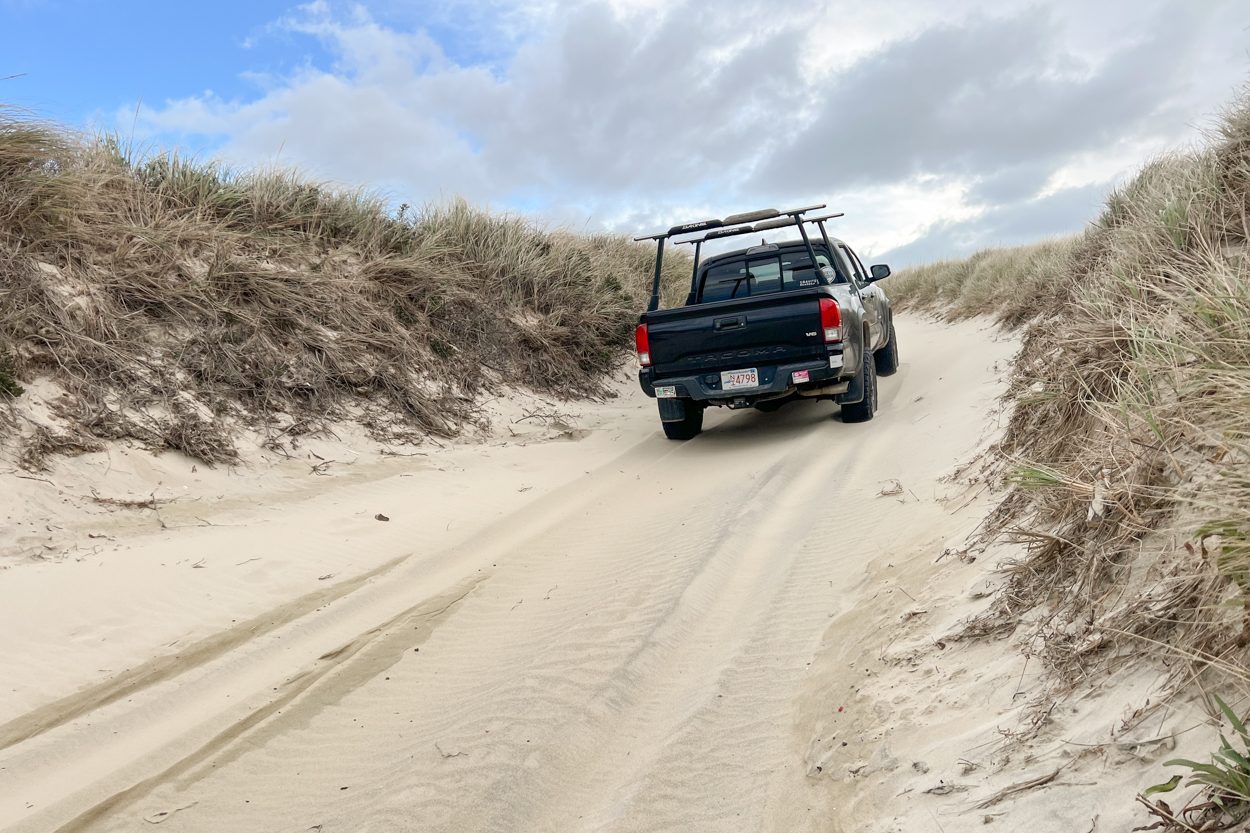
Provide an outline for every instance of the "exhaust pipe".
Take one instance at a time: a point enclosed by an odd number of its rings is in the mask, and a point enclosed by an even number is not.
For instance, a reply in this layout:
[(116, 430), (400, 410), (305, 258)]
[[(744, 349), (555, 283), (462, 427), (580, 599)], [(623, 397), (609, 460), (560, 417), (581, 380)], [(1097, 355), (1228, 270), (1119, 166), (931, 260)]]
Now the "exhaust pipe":
[(798, 395), (802, 397), (817, 397), (832, 396), (846, 393), (849, 387), (849, 381), (818, 388), (798, 391)]

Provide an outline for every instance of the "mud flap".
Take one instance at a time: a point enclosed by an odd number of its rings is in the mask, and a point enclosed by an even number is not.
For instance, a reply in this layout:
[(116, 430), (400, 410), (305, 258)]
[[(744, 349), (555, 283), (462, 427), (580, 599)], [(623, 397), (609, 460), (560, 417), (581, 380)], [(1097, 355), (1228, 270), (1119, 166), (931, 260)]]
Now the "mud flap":
[(680, 399), (657, 399), (661, 422), (677, 422), (685, 420), (687, 416), (687, 409), (686, 400)]
[(863, 401), (864, 397), (864, 374), (863, 363), (861, 359), (861, 371), (851, 378), (847, 391), (834, 397), (834, 401), (839, 404), (857, 404)]

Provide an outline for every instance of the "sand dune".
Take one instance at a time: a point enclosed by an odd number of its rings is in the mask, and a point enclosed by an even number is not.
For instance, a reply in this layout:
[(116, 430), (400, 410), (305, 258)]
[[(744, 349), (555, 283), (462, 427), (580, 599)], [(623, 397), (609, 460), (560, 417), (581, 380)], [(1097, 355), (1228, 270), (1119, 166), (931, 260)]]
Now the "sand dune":
[[(628, 387), (618, 401), (583, 408), (575, 428), (551, 420), (501, 421), (526, 435), (399, 458), (366, 455), (317, 477), (305, 460), (238, 472), (128, 469), (132, 489), (159, 476), (177, 501), (141, 516), (62, 511), (60, 544), (98, 527), (105, 548), (52, 563), (17, 562), (0, 575), (0, 626), (9, 638), (0, 668), (0, 827), (7, 830), (328, 831), (682, 831), (915, 829), (907, 819), (946, 816), (945, 830), (965, 829), (985, 815), (969, 803), (1020, 777), (1022, 767), (986, 762), (956, 790), (925, 793), (1019, 706), (1012, 696), (986, 694), (988, 685), (1022, 671), (1006, 646), (934, 646), (935, 637), (979, 604), (965, 592), (989, 566), (942, 555), (981, 520), (989, 498), (975, 478), (950, 476), (996, 435), (996, 400), (1014, 344), (977, 322), (952, 325), (907, 318), (899, 323), (904, 368), (882, 383), (881, 413), (871, 424), (841, 425), (828, 403), (799, 403), (772, 415), (717, 412), (704, 435), (684, 445), (663, 440), (651, 404)], [(7, 484), (27, 496), (94, 475), (85, 459), (62, 467), (48, 483)], [(1024, 803), (1034, 830), (1070, 829), (1063, 806)]]

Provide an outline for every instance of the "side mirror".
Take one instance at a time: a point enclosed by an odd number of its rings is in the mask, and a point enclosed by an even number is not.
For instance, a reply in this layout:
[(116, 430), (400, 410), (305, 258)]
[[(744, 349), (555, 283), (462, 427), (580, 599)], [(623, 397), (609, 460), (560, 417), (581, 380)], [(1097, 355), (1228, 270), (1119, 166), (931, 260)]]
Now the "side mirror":
[(881, 280), (891, 275), (891, 270), (889, 266), (884, 264), (878, 264), (870, 267), (870, 272), (873, 281)]

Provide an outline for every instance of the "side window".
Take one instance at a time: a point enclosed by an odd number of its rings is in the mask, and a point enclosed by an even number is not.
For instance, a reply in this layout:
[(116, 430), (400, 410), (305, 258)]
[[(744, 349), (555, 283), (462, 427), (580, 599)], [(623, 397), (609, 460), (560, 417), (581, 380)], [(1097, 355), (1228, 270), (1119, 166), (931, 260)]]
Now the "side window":
[(863, 271), (857, 259), (847, 246), (839, 245), (838, 251), (843, 260), (847, 262), (857, 284), (862, 285), (867, 282), (866, 275)]
[(865, 277), (861, 280), (867, 281), (871, 274), (865, 269), (861, 260), (859, 259), (857, 254), (847, 246), (846, 250), (850, 256), (853, 262), (857, 267), (859, 272)]
[(843, 247), (837, 247), (836, 254), (840, 270), (845, 274), (853, 277), (854, 285), (858, 288), (862, 281), (862, 276), (856, 273)]

